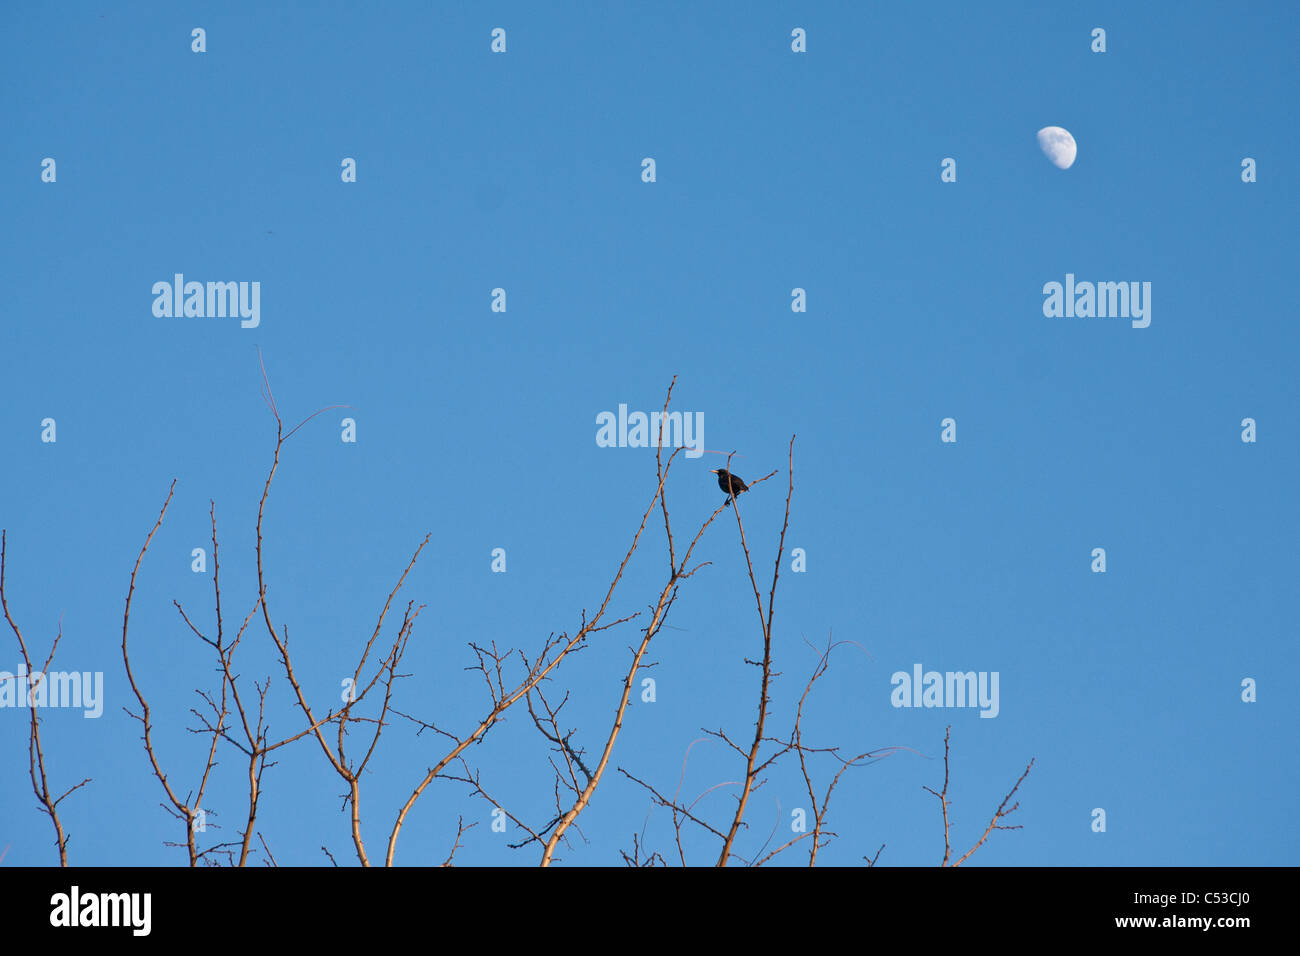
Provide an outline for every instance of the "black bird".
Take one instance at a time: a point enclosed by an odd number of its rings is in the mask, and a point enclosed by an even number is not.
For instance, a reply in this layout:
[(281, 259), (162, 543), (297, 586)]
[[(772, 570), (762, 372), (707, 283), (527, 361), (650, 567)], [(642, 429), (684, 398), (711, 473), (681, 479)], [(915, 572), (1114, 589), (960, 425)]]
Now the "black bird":
[(729, 472), (725, 469), (712, 469), (711, 472), (717, 474), (719, 488), (729, 495), (724, 506), (729, 505), (733, 496), (748, 490), (748, 487), (740, 477)]

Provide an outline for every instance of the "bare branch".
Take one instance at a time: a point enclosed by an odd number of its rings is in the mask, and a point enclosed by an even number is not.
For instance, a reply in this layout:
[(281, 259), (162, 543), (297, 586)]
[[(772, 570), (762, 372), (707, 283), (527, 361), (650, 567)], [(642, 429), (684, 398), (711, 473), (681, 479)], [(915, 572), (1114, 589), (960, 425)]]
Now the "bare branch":
[(1019, 803), (1007, 806), (1030, 772), (1035, 761), (1031, 759), (1025, 770), (999, 806), (982, 835), (968, 851), (953, 863), (949, 864), (951, 852), (948, 788), (949, 784), (949, 765), (951, 724), (945, 731), (945, 746), (944, 761), (945, 771), (943, 788), (939, 793), (928, 787), (922, 787), (940, 800), (943, 814), (945, 851), (941, 866), (959, 866), (972, 856), (984, 843), (994, 830), (1010, 830), (1021, 829), (1020, 825), (1014, 826), (1002, 825), (1000, 821), (1018, 809)]
[(659, 631), (677, 595), (680, 582), (699, 568), (689, 569), (691, 555), (704, 533), (722, 509), (718, 509), (700, 527), (684, 554), (680, 563), (676, 563), (676, 555), (665, 491), (668, 474), (681, 447), (675, 448), (665, 463), (662, 456), (662, 433), (676, 377), (668, 388), (660, 421), (660, 432), (656, 447), (656, 467), (658, 482), (655, 498), (660, 502), (670, 557), (669, 576), (654, 605), (650, 622), (644, 629), (643, 639), (634, 652), (624, 679), (622, 693), (615, 710), (614, 719), (595, 769), (569, 809), (551, 833), (542, 856), (541, 865), (548, 866), (552, 860), (555, 849), (566, 830), (589, 803), (602, 778), (623, 725), (633, 683), (651, 641)]
[(52, 796), (49, 786), (40, 734), (36, 697), (37, 685), (47, 680), (49, 668), (62, 635), (61, 622), (44, 665), (39, 671), (34, 671), (25, 638), (9, 611), (5, 587), (5, 577), (7, 550), (7, 532), (0, 530), (0, 602), (6, 619), (17, 640), (23, 660), (28, 684), (26, 694), (29, 710), (29, 774), (35, 796), (54, 827), (60, 866), (66, 867), (69, 836), (64, 830), (57, 809), (59, 803), (73, 792), (91, 782), (91, 778), (86, 778), (74, 785), (57, 797)]
[[(726, 867), (737, 834), (741, 826), (748, 800), (754, 789), (757, 775), (756, 764), (768, 713), (770, 684), (773, 676), (771, 647), (775, 593), (789, 520), (790, 504), (793, 492), (793, 445), (796, 437), (792, 435), (789, 446), (789, 480), (783, 525), (779, 541), (766, 615), (745, 537), (739, 505), (735, 500), (734, 488), (731, 489), (731, 497), (749, 576), (756, 601), (763, 637), (764, 651), (758, 710), (754, 739), (747, 756), (745, 776), (730, 829), (723, 843), (717, 865)], [(731, 454), (727, 461), (729, 470)]]
[(140, 706), (140, 714), (133, 714), (127, 709), (128, 714), (141, 722), (143, 730), (142, 738), (150, 765), (177, 817), (186, 821), (186, 845), (190, 866), (196, 866), (200, 855), (195, 843), (194, 828), (197, 807), (191, 807), (175, 793), (158, 759), (152, 738), (153, 727), (150, 708), (135, 678), (131, 665), (128, 646), (129, 615), (139, 569), (151, 541), (161, 525), (175, 490), (176, 480), (173, 479), (157, 520), (147, 536), (137, 558), (131, 574), (124, 609), (121, 646), (125, 670), (132, 690)]

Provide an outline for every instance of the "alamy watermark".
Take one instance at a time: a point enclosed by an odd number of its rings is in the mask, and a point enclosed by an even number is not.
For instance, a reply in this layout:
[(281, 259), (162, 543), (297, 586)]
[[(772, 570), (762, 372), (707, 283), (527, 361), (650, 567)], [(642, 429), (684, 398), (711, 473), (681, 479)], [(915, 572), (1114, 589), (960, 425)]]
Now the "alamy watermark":
[(1047, 317), (1101, 317), (1131, 318), (1132, 328), (1147, 328), (1151, 321), (1151, 282), (1075, 281), (1074, 273), (1066, 273), (1064, 284), (1054, 281), (1047, 282), (1042, 289), (1044, 297), (1043, 314)]
[(85, 719), (99, 718), (103, 711), (103, 672), (28, 672), (21, 664), (16, 674), (0, 670), (0, 708), (19, 708), (42, 707), (81, 708)]
[(890, 676), (893, 687), (891, 703), (894, 708), (915, 707), (980, 707), (980, 718), (995, 718), (999, 712), (999, 672), (923, 672), (922, 664), (916, 663), (911, 673), (899, 671)]
[(171, 282), (159, 281), (153, 284), (152, 293), (155, 297), (152, 314), (157, 317), (175, 317), (212, 318), (241, 317), (241, 328), (256, 328), (260, 323), (260, 281), (201, 282), (195, 281), (186, 282), (182, 273), (176, 273)]
[(627, 404), (619, 404), (617, 417), (612, 411), (602, 411), (596, 417), (596, 424), (600, 426), (596, 434), (596, 442), (599, 447), (656, 447), (662, 429), (662, 447), (684, 447), (688, 458), (699, 458), (704, 452), (704, 425), (702, 412), (653, 412), (648, 414), (640, 411), (628, 412)]
[(51, 910), (49, 921), (52, 927), (129, 927), (135, 937), (148, 936), (151, 931), (151, 892), (113, 893), (83, 893), (78, 885), (71, 885), (69, 893), (56, 893), (50, 898)]

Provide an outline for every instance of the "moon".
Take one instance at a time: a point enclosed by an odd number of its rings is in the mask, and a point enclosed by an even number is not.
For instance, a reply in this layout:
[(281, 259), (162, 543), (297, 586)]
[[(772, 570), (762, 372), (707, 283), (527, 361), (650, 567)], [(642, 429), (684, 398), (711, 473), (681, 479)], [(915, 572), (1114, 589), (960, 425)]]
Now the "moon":
[(1077, 152), (1077, 145), (1073, 137), (1068, 130), (1057, 126), (1048, 126), (1039, 130), (1037, 134), (1038, 144), (1048, 159), (1056, 166), (1061, 169), (1067, 169), (1074, 163)]

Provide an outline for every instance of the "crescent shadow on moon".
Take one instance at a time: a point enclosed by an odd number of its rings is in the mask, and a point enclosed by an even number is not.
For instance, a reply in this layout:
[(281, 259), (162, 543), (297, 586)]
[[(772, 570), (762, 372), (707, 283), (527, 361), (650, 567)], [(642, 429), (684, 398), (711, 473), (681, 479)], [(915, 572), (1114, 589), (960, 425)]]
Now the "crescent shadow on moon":
[(1048, 126), (1039, 130), (1037, 134), (1037, 141), (1045, 156), (1056, 166), (1061, 169), (1068, 169), (1074, 162), (1077, 155), (1077, 145), (1073, 137), (1068, 130), (1058, 126)]

